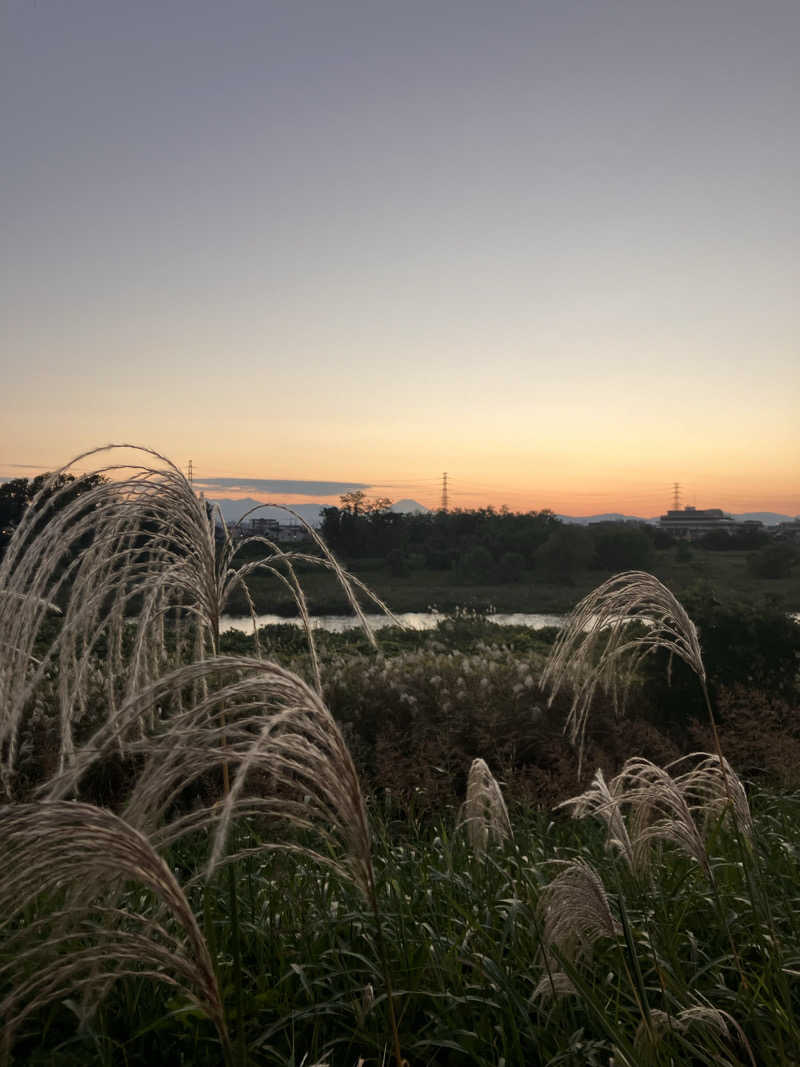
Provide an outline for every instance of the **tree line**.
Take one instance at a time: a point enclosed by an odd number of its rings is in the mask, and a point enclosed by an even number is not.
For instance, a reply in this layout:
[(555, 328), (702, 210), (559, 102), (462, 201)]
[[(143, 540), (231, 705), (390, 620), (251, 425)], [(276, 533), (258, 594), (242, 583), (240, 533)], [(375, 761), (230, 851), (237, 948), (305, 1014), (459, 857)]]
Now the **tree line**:
[(652, 558), (653, 549), (671, 544), (672, 538), (659, 529), (641, 524), (599, 524), (586, 527), (564, 522), (548, 509), (518, 514), (505, 508), (460, 509), (422, 513), (393, 513), (390, 502), (384, 498), (369, 500), (362, 491), (342, 495), (341, 506), (323, 509), (322, 535), (332, 550), (346, 560), (382, 559), (396, 576), (401, 576), (414, 566), (457, 573), (466, 580), (480, 582), (510, 582), (519, 580), (524, 571), (535, 569), (561, 580), (589, 567), (605, 570), (646, 569)]
[[(50, 473), (44, 473), (31, 478), (16, 478), (0, 484), (0, 554), (5, 547), (31, 501), (43, 490), (46, 490), (40, 502), (43, 509), (49, 500), (52, 505), (43, 512), (44, 519), (70, 504), (73, 500), (95, 488), (104, 481), (103, 475), (93, 474), (87, 477), (77, 478), (73, 475), (62, 473), (55, 477)], [(58, 493), (57, 501), (50, 500)]]

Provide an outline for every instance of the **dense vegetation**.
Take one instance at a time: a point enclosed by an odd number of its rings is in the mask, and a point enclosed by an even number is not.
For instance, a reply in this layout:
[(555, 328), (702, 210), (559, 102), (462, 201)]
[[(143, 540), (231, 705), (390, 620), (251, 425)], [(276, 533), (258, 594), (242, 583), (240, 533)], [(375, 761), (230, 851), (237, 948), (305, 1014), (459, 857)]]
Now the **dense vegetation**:
[[(511, 1065), (785, 1064), (800, 1059), (798, 921), (799, 628), (778, 608), (731, 607), (698, 585), (687, 604), (697, 628), (668, 588), (646, 573), (622, 574), (590, 595), (565, 630), (535, 633), (464, 615), (446, 620), (430, 635), (388, 630), (376, 651), (367, 633), (309, 637), (293, 626), (268, 627), (253, 637), (220, 633), (220, 617), (259, 574), (307, 608), (300, 586), (318, 565), (333, 571), (354, 611), (358, 587), (317, 542), (313, 552), (286, 552), (262, 542), (216, 544), (208, 514), (175, 467), (149, 453), (124, 485), (98, 481), (79, 495), (68, 480), (45, 488), (50, 518), (26, 510), (0, 565), (0, 770), (7, 800), (1, 806), (0, 1050), (14, 1063), (370, 1064)], [(602, 620), (602, 629), (586, 630), (580, 612)]]
[[(412, 556), (407, 574), (396, 575), (381, 558), (342, 559), (347, 569), (368, 584), (395, 611), (425, 611), (433, 607), (446, 614), (461, 610), (488, 612), (564, 613), (572, 609), (581, 598), (613, 572), (588, 566), (574, 570), (567, 580), (536, 566), (523, 572), (517, 581), (465, 579), (457, 570), (432, 570)], [(714, 601), (734, 606), (744, 602), (759, 610), (771, 606), (787, 611), (800, 612), (800, 568), (794, 566), (782, 576), (765, 577), (753, 570), (753, 553), (743, 550), (717, 551), (683, 543), (673, 547), (653, 550), (648, 569), (684, 599), (695, 602)], [(303, 586), (311, 609), (317, 614), (342, 614), (349, 611), (346, 598), (331, 575), (309, 566), (303, 573)], [(251, 593), (260, 611), (288, 617), (298, 613), (291, 593), (281, 591), (269, 577), (254, 574), (249, 585)], [(234, 595), (228, 608), (232, 614), (248, 614), (245, 599)]]

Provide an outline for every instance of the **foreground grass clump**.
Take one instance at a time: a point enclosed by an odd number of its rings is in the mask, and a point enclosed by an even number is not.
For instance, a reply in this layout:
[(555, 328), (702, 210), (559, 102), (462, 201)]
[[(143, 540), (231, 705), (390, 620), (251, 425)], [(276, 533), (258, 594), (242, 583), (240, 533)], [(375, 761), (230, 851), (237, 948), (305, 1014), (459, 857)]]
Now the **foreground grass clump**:
[[(800, 847), (794, 799), (763, 795), (755, 806), (724, 755), (698, 631), (671, 592), (645, 572), (621, 574), (588, 596), (548, 656), (531, 640), (474, 639), (464, 648), (443, 631), (424, 647), (409, 647), (399, 635), (392, 658), (334, 653), (308, 638), (308, 650), (286, 649), (290, 665), (276, 663), (279, 641), (223, 653), (218, 619), (233, 586), (245, 591), (251, 568), (264, 570), (306, 606), (294, 564), (324, 564), (354, 598), (358, 587), (320, 544), (318, 558), (291, 557), (263, 541), (263, 555), (236, 568), (231, 537), (215, 540), (212, 519), (175, 468), (136, 467), (121, 484), (98, 483), (54, 515), (32, 503), (0, 567), (0, 768), (8, 798), (0, 812), (0, 1056), (13, 1063), (379, 1064), (627, 1064), (783, 1064), (800, 1057), (797, 863)], [(664, 654), (681, 659), (701, 690), (710, 751), (652, 763), (614, 712), (644, 663)], [(520, 753), (566, 727), (589, 769), (566, 802), (551, 813), (520, 803)], [(398, 805), (390, 772), (406, 758), (405, 782), (413, 764), (440, 777), (441, 792), (417, 786)], [(591, 777), (596, 731), (617, 730), (616, 765)], [(576, 751), (562, 738), (561, 759), (576, 770)], [(550, 679), (550, 699), (539, 693), (539, 678)], [(590, 613), (603, 627), (579, 625)], [(529, 779), (542, 768), (528, 759)]]
[[(705, 837), (717, 897), (700, 863), (674, 844), (656, 842), (647, 863), (636, 871), (606, 847), (599, 823), (511, 810), (514, 838), (479, 857), (452, 824), (397, 826), (373, 808), (374, 860), (389, 963), (395, 981), (403, 1053), (415, 1064), (609, 1064), (722, 1063), (767, 1065), (791, 1062), (798, 1056), (800, 993), (795, 976), (800, 797), (754, 796), (754, 838), (769, 898), (757, 911), (742, 905), (748, 891), (731, 826), (713, 824)], [(248, 1062), (271, 1064), (326, 1062), (337, 1065), (386, 1062), (387, 1036), (379, 950), (357, 888), (301, 856), (292, 859), (270, 852), (239, 863), (239, 922), (242, 930), (243, 1018)], [(131, 977), (115, 985), (80, 1030), (70, 1006), (60, 1002), (36, 1014), (16, 1047), (16, 1063), (220, 1062), (212, 1026), (186, 994)], [(230, 1017), (237, 1019), (232, 977), (232, 928), (223, 881), (210, 890), (217, 972)], [(607, 906), (607, 927), (592, 929), (579, 878), (567, 884), (564, 871), (595, 871)], [(201, 864), (205, 846), (198, 838), (168, 854), (179, 876)], [(740, 975), (721, 913), (730, 918), (742, 969)], [(203, 914), (203, 891), (198, 885), (187, 892), (198, 914)], [(562, 931), (552, 926), (548, 901), (566, 924)]]

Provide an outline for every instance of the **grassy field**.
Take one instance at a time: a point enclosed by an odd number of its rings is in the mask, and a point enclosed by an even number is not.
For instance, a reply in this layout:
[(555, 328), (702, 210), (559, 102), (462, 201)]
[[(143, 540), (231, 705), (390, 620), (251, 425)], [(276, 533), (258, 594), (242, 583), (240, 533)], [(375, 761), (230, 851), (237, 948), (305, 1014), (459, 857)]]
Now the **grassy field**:
[[(454, 572), (418, 569), (403, 577), (393, 577), (380, 561), (352, 561), (351, 568), (394, 612), (425, 611), (433, 607), (445, 613), (459, 609), (484, 611), (542, 613), (566, 613), (588, 592), (610, 576), (610, 572), (587, 570), (577, 573), (570, 583), (558, 582), (529, 570), (518, 583), (468, 585)], [(759, 579), (748, 570), (746, 551), (717, 552), (693, 548), (691, 561), (678, 562), (674, 548), (655, 551), (652, 572), (680, 596), (692, 591), (706, 590), (721, 600), (732, 600), (757, 605), (772, 600), (791, 611), (800, 611), (800, 567), (788, 579)], [(350, 613), (346, 601), (333, 575), (308, 568), (301, 576), (312, 614)], [(273, 579), (255, 574), (249, 579), (258, 611), (294, 615), (296, 611), (293, 601)], [(237, 612), (244, 613), (245, 605), (241, 597), (233, 604)]]

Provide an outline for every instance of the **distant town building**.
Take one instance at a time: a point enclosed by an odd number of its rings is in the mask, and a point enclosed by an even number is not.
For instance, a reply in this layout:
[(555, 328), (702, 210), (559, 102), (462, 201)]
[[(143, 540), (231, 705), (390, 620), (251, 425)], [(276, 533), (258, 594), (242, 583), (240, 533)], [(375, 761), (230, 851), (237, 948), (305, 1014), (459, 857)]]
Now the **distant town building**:
[(738, 522), (718, 508), (698, 509), (692, 506), (687, 506), (682, 509), (672, 509), (659, 518), (659, 527), (676, 537), (691, 540), (709, 533), (722, 531), (731, 534), (762, 529), (763, 523), (758, 520), (748, 520)]
[(288, 523), (284, 524), (274, 519), (265, 518), (256, 516), (241, 523), (233, 522), (224, 527), (218, 522), (215, 527), (215, 536), (218, 541), (224, 540), (226, 534), (235, 544), (248, 537), (262, 537), (274, 543), (295, 543), (308, 540), (310, 536), (305, 526), (300, 523)]
[(260, 517), (254, 517), (244, 522), (246, 536), (263, 536), (276, 541), (280, 527), (278, 520)]
[(309, 539), (309, 535), (305, 527), (300, 524), (281, 524), (276, 539), (281, 542), (299, 542)]
[(698, 510), (691, 505), (679, 510), (671, 509), (659, 518), (659, 527), (667, 531), (676, 537), (691, 539), (712, 531), (725, 530), (732, 533), (735, 526), (734, 520), (720, 509), (716, 508)]
[(779, 523), (775, 529), (774, 536), (776, 540), (786, 541), (796, 544), (800, 544), (800, 516), (796, 516), (794, 520)]

